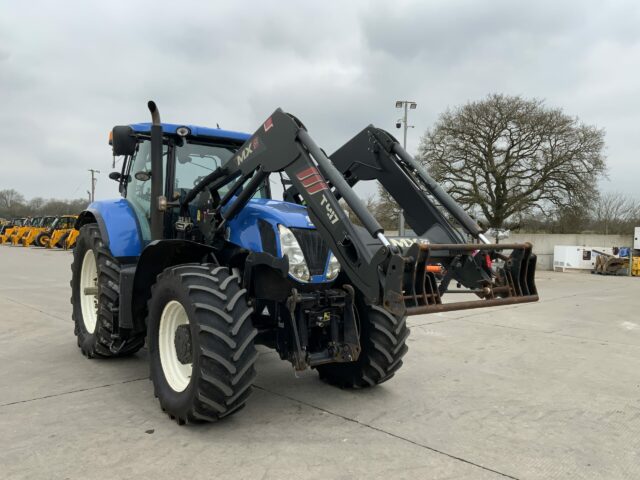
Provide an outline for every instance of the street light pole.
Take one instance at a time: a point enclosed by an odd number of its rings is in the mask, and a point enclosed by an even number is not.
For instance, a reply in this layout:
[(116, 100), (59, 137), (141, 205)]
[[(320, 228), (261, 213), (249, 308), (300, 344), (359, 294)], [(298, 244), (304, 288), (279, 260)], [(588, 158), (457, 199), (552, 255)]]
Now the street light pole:
[(408, 126), (407, 127), (408, 107), (408, 103), (404, 101), (404, 115), (403, 120), (404, 130), (403, 147), (406, 151), (407, 134)]
[[(416, 102), (403, 100), (398, 100), (400, 101), (396, 101), (396, 108), (403, 108), (404, 110), (403, 118), (395, 123), (399, 129), (399, 123), (402, 123), (403, 127), (403, 147), (406, 151), (407, 138), (407, 134), (408, 128), (413, 128), (414, 126), (408, 125), (408, 109), (414, 109), (418, 106)], [(399, 235), (404, 237), (405, 233), (405, 220), (404, 215), (402, 209), (399, 214)]]

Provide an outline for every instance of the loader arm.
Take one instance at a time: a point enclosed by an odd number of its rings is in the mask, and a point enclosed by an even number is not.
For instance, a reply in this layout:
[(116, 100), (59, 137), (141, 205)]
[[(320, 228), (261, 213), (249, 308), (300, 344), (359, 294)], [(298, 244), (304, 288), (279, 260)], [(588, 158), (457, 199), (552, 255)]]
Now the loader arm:
[[(320, 235), (327, 241), (349, 279), (362, 293), (368, 303), (381, 306), (395, 316), (535, 301), (538, 297), (534, 285), (535, 257), (531, 252), (531, 245), (489, 245), (480, 228), (388, 133), (369, 126), (329, 158), (313, 141), (300, 121), (278, 108), (267, 120), (240, 148), (218, 173), (214, 172), (193, 190), (216, 189), (234, 182), (217, 206), (218, 232), (242, 209), (271, 173), (286, 172), (296, 196), (300, 197)], [(419, 235), (428, 237), (428, 243), (418, 241), (401, 249), (389, 241), (380, 225), (367, 209), (352, 188), (359, 180), (379, 180), (405, 210), (410, 223)], [(457, 281), (482, 300), (442, 304), (442, 298), (451, 280)], [(429, 196), (435, 197), (468, 233), (486, 244), (466, 244), (462, 236), (447, 220)], [(340, 198), (346, 202), (364, 227), (365, 234), (351, 222), (339, 203)], [(493, 272), (490, 264), (495, 261), (501, 264), (497, 272)], [(510, 256), (505, 255), (503, 250), (513, 250)]]
[[(240, 211), (270, 173), (285, 172), (301, 196), (312, 221), (321, 235), (328, 243), (349, 278), (372, 304), (381, 304), (386, 266), (394, 256), (398, 265), (402, 262), (399, 251), (394, 253), (383, 233), (383, 229), (342, 177), (325, 154), (313, 141), (302, 124), (294, 117), (278, 109), (267, 120), (245, 143), (225, 165), (225, 175), (215, 187), (219, 188), (231, 180), (236, 180), (221, 200), (218, 209), (222, 221), (218, 228), (223, 229), (226, 222)], [(365, 227), (372, 242), (377, 244), (379, 248), (372, 250), (358, 233), (339, 204), (336, 193), (346, 200)], [(402, 273), (394, 268), (394, 273), (400, 280)]]
[[(530, 244), (513, 244), (491, 245), (483, 234), (481, 228), (427, 172), (424, 167), (402, 148), (399, 143), (390, 133), (369, 125), (332, 155), (331, 160), (352, 187), (362, 180), (377, 180), (393, 197), (402, 209), (408, 222), (417, 234), (426, 241), (410, 246), (406, 255), (417, 261), (417, 271), (427, 270), (424, 281), (405, 278), (405, 285), (415, 287), (404, 292), (409, 313), (423, 313), (534, 301), (538, 299), (534, 276), (536, 259)], [(442, 305), (441, 298), (447, 292), (450, 280), (455, 280), (486, 301), (479, 304), (475, 302), (458, 302)], [(466, 233), (477, 240), (478, 244), (466, 244), (460, 232), (451, 225), (435, 202), (454, 219)], [(442, 267), (443, 281), (437, 282), (434, 273), (438, 271), (435, 266)], [(503, 265), (494, 273), (489, 267), (495, 260)], [(503, 251), (512, 251), (510, 256), (505, 255)]]

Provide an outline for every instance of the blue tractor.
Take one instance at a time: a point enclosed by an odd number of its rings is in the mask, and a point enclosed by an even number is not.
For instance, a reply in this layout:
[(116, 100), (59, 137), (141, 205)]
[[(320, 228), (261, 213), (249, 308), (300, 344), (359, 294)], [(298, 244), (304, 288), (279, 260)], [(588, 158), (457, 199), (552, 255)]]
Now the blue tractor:
[[(109, 175), (119, 183), (120, 199), (94, 202), (76, 220), (79, 233), (72, 263), (71, 298), (78, 346), (88, 359), (130, 355), (147, 344), (154, 392), (164, 410), (181, 424), (217, 420), (242, 408), (251, 392), (259, 344), (272, 347), (297, 370), (316, 368), (321, 379), (343, 388), (371, 387), (389, 379), (401, 368), (409, 332), (406, 316), (538, 300), (534, 282), (535, 260), (530, 244), (489, 244), (480, 228), (400, 145), (388, 132), (369, 125), (330, 157), (316, 145), (299, 119), (278, 109), (252, 135), (190, 125), (161, 123), (157, 106), (149, 101), (152, 122), (113, 127), (110, 138), (114, 156), (123, 156), (122, 169)], [(417, 237), (390, 238), (352, 190), (358, 182), (376, 180), (395, 197)], [(446, 293), (470, 292), (472, 300), (443, 302)], [(272, 199), (271, 182), (279, 176), (284, 200)], [(345, 204), (351, 208), (353, 222), (344, 209)]]

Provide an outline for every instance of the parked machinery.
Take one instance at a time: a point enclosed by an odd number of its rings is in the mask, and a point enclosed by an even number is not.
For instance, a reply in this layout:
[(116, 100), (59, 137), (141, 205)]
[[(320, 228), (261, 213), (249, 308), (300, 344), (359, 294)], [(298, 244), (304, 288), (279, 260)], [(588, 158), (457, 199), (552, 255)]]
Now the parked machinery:
[(10, 244), (10, 238), (17, 229), (21, 227), (26, 220), (26, 218), (16, 218), (11, 220), (0, 228), (0, 244)]
[(44, 216), (41, 220), (37, 225), (32, 225), (28, 230), (22, 237), (21, 241), (22, 245), (26, 247), (32, 245), (36, 240), (39, 234), (49, 229), (55, 221), (57, 217), (55, 216)]
[[(297, 370), (313, 367), (326, 382), (345, 388), (370, 387), (391, 379), (402, 365), (408, 335), (406, 316), (456, 310), (537, 301), (534, 279), (535, 261), (530, 244), (488, 244), (477, 224), (442, 189), (387, 131), (369, 126), (328, 158), (297, 118), (278, 109), (252, 135), (188, 125), (162, 124), (155, 103), (149, 103), (153, 123), (114, 127), (111, 139), (114, 155), (124, 155), (122, 170), (111, 174), (124, 199), (93, 202), (75, 223), (79, 231), (72, 267), (71, 298), (78, 346), (87, 357), (113, 357), (134, 353), (147, 342), (154, 392), (164, 410), (180, 423), (217, 420), (241, 409), (251, 390), (258, 356), (254, 344), (268, 345)], [(420, 238), (391, 242), (351, 187), (364, 180), (379, 180), (406, 212), (407, 221)], [(269, 177), (282, 179), (285, 202), (272, 199)], [(443, 302), (449, 291), (464, 289), (476, 300)], [(353, 225), (338, 201), (345, 200), (362, 226)], [(444, 214), (456, 220), (455, 227)]]
[(26, 218), (20, 227), (15, 228), (10, 237), (9, 240), (12, 246), (18, 245), (24, 235), (29, 231), (32, 226), (37, 226), (41, 221), (43, 217)]
[(62, 215), (53, 223), (50, 231), (44, 232), (41, 234), (42, 236), (37, 239), (36, 243), (40, 245), (48, 240), (48, 243), (45, 244), (46, 248), (64, 248), (66, 240), (74, 228), (74, 225), (78, 217), (77, 215)]

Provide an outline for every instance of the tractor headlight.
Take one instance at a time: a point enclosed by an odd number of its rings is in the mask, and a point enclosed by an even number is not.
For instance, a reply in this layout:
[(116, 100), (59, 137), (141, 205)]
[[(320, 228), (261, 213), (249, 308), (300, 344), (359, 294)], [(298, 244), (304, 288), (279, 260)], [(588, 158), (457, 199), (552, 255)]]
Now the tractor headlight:
[(289, 262), (289, 274), (299, 281), (306, 282), (310, 282), (310, 275), (308, 267), (305, 260), (303, 252), (296, 238), (289, 228), (282, 225), (278, 225), (281, 249), (282, 256), (287, 255)]
[(340, 264), (337, 259), (331, 251), (329, 254), (329, 261), (326, 276), (327, 280), (334, 280), (340, 272)]

